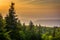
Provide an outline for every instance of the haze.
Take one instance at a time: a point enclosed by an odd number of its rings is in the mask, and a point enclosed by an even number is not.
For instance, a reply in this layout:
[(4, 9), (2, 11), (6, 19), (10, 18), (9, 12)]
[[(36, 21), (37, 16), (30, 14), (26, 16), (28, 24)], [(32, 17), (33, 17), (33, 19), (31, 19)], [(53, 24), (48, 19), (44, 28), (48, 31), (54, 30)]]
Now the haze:
[(23, 24), (24, 21), (27, 25), (31, 19), (34, 23), (35, 24), (39, 24), (47, 26), (60, 26), (60, 0), (0, 0), (0, 13), (4, 16), (7, 14), (10, 6), (10, 3), (13, 2), (15, 3), (15, 8), (16, 14), (17, 14), (19, 19), (20, 19)]

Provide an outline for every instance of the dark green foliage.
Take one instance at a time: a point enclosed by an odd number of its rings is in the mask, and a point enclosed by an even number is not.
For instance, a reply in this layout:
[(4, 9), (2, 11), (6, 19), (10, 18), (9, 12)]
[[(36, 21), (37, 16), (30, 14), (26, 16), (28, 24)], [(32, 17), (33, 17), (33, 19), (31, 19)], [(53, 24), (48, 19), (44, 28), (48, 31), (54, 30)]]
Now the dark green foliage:
[(0, 40), (10, 40), (9, 36), (6, 31), (5, 26), (5, 22), (1, 14), (0, 15)]
[(8, 16), (6, 16), (6, 28), (8, 28), (8, 30), (15, 30), (17, 25), (17, 18), (15, 16), (14, 7), (14, 3), (11, 3), (11, 7), (10, 7)]
[(23, 30), (25, 33), (26, 30), (26, 26), (24, 22), (23, 24)]
[(14, 2), (13, 4), (12, 2), (10, 7), (8, 16), (6, 18), (6, 27), (7, 31), (12, 31), (9, 33), (11, 40), (20, 40), (19, 31), (18, 30), (17, 23), (17, 19), (15, 15), (14, 6)]
[[(53, 30), (53, 34), (52, 37), (53, 35), (53, 40), (60, 40), (60, 36), (59, 33), (60, 35), (59, 29), (57, 30), (58, 27), (56, 26), (54, 26)], [(58, 32), (57, 33), (57, 31), (58, 31)]]
[(17, 26), (18, 30), (22, 30), (22, 25), (19, 19), (17, 22)]
[(42, 40), (42, 39), (41, 35), (42, 37), (41, 32), (41, 25), (39, 23), (38, 31), (38, 35), (37, 33), (38, 39), (38, 40)]
[(14, 7), (14, 3), (11, 3), (11, 4), (8, 15), (4, 18), (6, 19), (3, 19), (2, 15), (0, 13), (0, 40), (60, 40), (60, 27), (53, 27), (55, 28), (51, 27), (44, 27), (40, 25), (39, 26), (37, 25), (35, 26), (31, 20), (29, 23), (29, 25), (25, 25), (25, 23), (23, 23), (23, 26), (20, 21), (20, 19), (19, 21), (15, 14)]
[(53, 37), (55, 37), (55, 32), (56, 34), (55, 30), (56, 32), (56, 27), (52, 28), (54, 29), (53, 32)]
[(29, 25), (29, 29), (30, 31), (34, 31), (34, 25), (32, 21), (30, 21)]
[[(7, 39), (4, 37), (4, 24), (2, 15), (0, 13), (0, 40), (2, 40)], [(3, 39), (3, 38), (4, 38), (4, 39)]]

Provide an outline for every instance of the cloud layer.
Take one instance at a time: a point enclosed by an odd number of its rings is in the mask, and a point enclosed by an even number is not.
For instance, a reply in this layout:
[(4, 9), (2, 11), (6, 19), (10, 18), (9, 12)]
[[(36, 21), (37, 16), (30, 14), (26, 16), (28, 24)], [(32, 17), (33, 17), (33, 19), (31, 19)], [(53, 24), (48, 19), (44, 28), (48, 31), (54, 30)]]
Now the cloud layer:
[[(45, 24), (45, 22), (43, 22), (43, 23), (40, 20), (55, 20), (54, 22), (54, 24), (56, 24), (56, 22), (57, 22), (57, 24), (60, 22), (59, 20), (60, 20), (60, 0), (1, 0), (1, 3), (0, 3), (0, 11), (3, 15), (6, 15), (8, 13), (8, 11), (10, 4), (12, 1), (15, 2), (16, 5), (15, 5), (15, 9), (19, 19), (22, 20), (22, 21), (27, 23), (29, 20), (33, 20), (35, 23), (37, 23), (37, 24), (41, 22), (43, 24)], [(56, 20), (58, 20), (58, 22)], [(38, 21), (37, 20), (38, 20)], [(55, 22), (56, 21), (56, 22)]]

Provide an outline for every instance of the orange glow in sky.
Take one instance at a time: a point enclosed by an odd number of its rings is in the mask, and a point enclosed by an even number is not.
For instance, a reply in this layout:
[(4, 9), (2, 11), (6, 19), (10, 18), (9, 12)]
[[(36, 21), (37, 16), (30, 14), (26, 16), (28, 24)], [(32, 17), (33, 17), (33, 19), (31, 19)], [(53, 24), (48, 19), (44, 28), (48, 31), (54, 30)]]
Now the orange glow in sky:
[[(24, 22), (31, 20), (35, 21), (34, 22), (38, 24), (36, 21), (39, 20), (60, 20), (60, 0), (0, 0), (0, 13), (3, 13), (1, 14), (5, 16), (8, 12), (9, 6), (10, 8), (10, 3), (13, 2), (15, 3), (15, 9), (16, 13), (18, 16), (18, 18)], [(44, 24), (43, 22), (42, 24)], [(58, 25), (60, 25), (59, 23)], [(35, 20), (33, 20), (33, 19), (34, 19)], [(59, 22), (60, 22), (60, 21), (59, 21)]]

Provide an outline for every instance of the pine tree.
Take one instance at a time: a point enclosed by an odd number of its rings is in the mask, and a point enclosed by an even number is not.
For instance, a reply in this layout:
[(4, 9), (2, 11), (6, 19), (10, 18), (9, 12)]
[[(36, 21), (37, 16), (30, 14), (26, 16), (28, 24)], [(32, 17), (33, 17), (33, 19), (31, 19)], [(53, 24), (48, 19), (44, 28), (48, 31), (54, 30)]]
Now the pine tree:
[[(5, 38), (3, 32), (4, 31), (3, 28), (4, 28), (3, 23), (3, 18), (1, 14), (0, 15), (0, 40), (2, 40), (6, 39)], [(4, 39), (3, 39), (3, 38), (4, 38)]]
[(9, 29), (7, 30), (13, 29), (11, 30), (15, 30), (17, 25), (17, 18), (15, 16), (14, 5), (14, 3), (11, 3), (11, 6), (9, 10), (9, 13), (6, 17), (6, 22), (7, 26), (5, 26)]
[(29, 32), (30, 38), (29, 40), (37, 40), (34, 28), (34, 25), (32, 21), (31, 20), (29, 24), (29, 28), (30, 34)]
[(55, 39), (56, 35), (56, 28), (58, 27), (54, 26), (53, 30), (53, 34), (52, 37), (53, 35), (53, 40), (57, 40)]
[(39, 24), (37, 36), (37, 40), (42, 40), (41, 29), (41, 25)]
[(30, 21), (29, 26), (29, 30), (33, 31), (32, 30), (34, 29), (34, 25), (32, 21)]
[[(8, 33), (7, 35), (6, 32), (7, 34), (5, 27), (5, 22), (1, 14), (0, 15), (0, 40), (10, 40)], [(8, 35), (8, 39), (7, 37)]]
[(2, 15), (0, 13), (0, 33), (4, 27), (4, 24)]
[(53, 37), (55, 37), (56, 32), (56, 28), (58, 27), (54, 26), (53, 31)]
[(41, 26), (40, 23), (38, 29), (39, 33), (41, 33)]
[(23, 30), (25, 33), (26, 30), (26, 26), (24, 22), (23, 24)]
[(15, 13), (14, 7), (14, 3), (12, 2), (9, 10), (9, 14), (7, 15), (5, 19), (6, 21), (6, 27), (7, 31), (12, 31), (9, 33), (11, 40), (20, 40), (19, 29), (18, 31), (17, 24), (17, 19)]
[(19, 19), (17, 22), (17, 24), (18, 30), (22, 30), (22, 25)]

